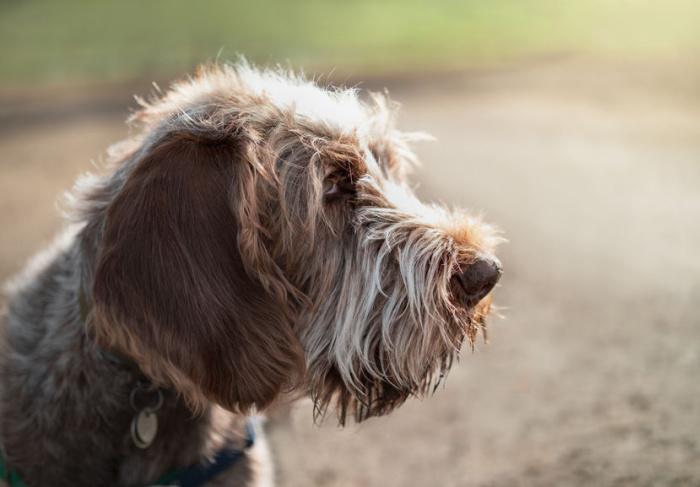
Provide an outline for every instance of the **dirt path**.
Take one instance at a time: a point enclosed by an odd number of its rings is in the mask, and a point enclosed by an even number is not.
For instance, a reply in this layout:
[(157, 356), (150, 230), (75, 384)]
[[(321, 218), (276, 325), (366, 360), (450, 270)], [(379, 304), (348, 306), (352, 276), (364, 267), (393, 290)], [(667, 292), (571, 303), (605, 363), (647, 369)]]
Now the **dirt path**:
[[(418, 174), (424, 196), (481, 209), (504, 229), (510, 242), (501, 249), (507, 272), (497, 295), (506, 319), (492, 321), (491, 344), (464, 356), (442, 390), (429, 400), (413, 401), (391, 416), (339, 431), (331, 422), (319, 428), (312, 426), (309, 404), (299, 404), (285, 421), (273, 421), (271, 438), (278, 464), (278, 482), (282, 487), (347, 486), (700, 485), (700, 104), (696, 93), (684, 80), (607, 68), (597, 72), (570, 66), (543, 67), (488, 74), (473, 74), (420, 85), (402, 85), (391, 91), (403, 103), (402, 126), (408, 130), (426, 129), (439, 139), (418, 148), (425, 164)], [(125, 134), (118, 114), (87, 111), (64, 121), (24, 125), (22, 130), (0, 132), (0, 278), (12, 272), (59, 227), (53, 201), (105, 146)]]

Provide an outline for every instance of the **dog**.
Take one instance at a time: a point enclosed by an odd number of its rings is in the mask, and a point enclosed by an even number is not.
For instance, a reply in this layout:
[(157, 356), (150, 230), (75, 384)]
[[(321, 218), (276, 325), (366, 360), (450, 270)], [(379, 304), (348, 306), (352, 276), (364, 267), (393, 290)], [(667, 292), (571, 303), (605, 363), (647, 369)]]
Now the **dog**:
[(0, 390), (1, 473), (8, 485), (79, 487), (83, 486), (210, 485), (262, 486), (272, 484), (272, 469), (256, 414), (279, 402), (305, 396), (313, 401), (316, 420), (334, 410), (340, 424), (389, 413), (410, 397), (430, 393), (443, 378), (465, 342), (473, 346), (491, 308), (492, 291), (503, 271), (494, 253), (500, 237), (496, 229), (473, 215), (418, 201), (407, 180), (416, 159), (408, 144), (420, 136), (395, 129), (396, 106), (384, 95), (359, 93), (353, 89), (325, 88), (282, 69), (258, 69), (243, 61), (233, 64), (207, 66), (141, 105), (131, 118), (137, 134), (109, 149), (107, 171), (81, 178), (67, 198), (70, 211), (66, 230), (11, 283), (4, 319)]

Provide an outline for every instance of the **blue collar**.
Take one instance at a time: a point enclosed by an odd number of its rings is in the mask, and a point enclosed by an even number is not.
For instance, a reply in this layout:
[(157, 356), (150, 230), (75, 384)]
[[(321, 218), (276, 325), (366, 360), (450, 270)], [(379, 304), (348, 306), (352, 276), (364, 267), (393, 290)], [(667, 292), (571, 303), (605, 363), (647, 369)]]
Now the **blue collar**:
[(214, 479), (218, 475), (226, 471), (245, 455), (246, 451), (254, 445), (256, 436), (255, 427), (252, 420), (248, 419), (245, 426), (246, 430), (246, 436), (243, 448), (226, 447), (218, 452), (211, 461), (204, 464), (200, 463), (172, 471), (163, 476), (148, 487), (199, 487)]
[[(243, 448), (234, 448), (230, 446), (219, 451), (209, 463), (200, 463), (172, 471), (162, 477), (147, 487), (198, 487), (203, 485), (226, 471), (245, 455), (246, 451), (254, 445), (256, 436), (255, 427), (252, 420), (248, 419), (245, 426), (246, 430), (246, 436)], [(5, 481), (10, 487), (27, 487), (15, 470), (8, 467), (5, 463), (2, 453), (0, 451), (0, 480)]]
[[(226, 471), (245, 455), (246, 451), (254, 445), (256, 436), (253, 420), (248, 419), (245, 424), (246, 437), (243, 448), (235, 448), (230, 445), (217, 452), (213, 459), (205, 463), (199, 463), (169, 472), (147, 487), (199, 487)], [(10, 479), (10, 487), (26, 487), (14, 470), (6, 469), (0, 453), (0, 480)], [(115, 354), (99, 349), (100, 353), (108, 360), (116, 364), (135, 369), (137, 374), (141, 374), (140, 370), (137, 365)], [(79, 302), (81, 318), (86, 324), (91, 305), (81, 285), (79, 293)]]

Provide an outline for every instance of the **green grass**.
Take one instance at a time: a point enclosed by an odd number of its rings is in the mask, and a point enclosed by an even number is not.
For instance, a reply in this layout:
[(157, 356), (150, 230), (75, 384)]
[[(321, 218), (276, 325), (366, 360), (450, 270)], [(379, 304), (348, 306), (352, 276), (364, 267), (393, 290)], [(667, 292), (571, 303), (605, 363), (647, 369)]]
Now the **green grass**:
[(456, 1), (402, 0), (398, 1), (308, 0), (191, 1), (175, 0), (68, 1), (50, 0), (0, 0), (0, 83), (14, 84), (27, 83), (37, 84), (175, 74), (191, 69), (196, 63), (215, 58), (230, 59), (241, 53), (260, 63), (283, 62), (327, 69), (389, 71), (480, 65), (555, 53), (577, 53), (599, 56), (651, 57), (700, 54), (700, 0), (470, 0)]

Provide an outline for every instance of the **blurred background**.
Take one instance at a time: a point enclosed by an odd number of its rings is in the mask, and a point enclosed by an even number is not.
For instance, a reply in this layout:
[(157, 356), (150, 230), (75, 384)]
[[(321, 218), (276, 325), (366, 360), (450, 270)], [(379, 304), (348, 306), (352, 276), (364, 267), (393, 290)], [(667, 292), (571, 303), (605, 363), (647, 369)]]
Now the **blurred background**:
[(531, 485), (700, 486), (700, 2), (696, 0), (620, 0), (308, 1), (264, 0), (245, 2), (0, 0), (0, 279), (20, 270), (29, 256), (44, 246), (62, 224), (55, 203), (79, 173), (91, 170), (108, 145), (128, 135), (124, 120), (134, 106), (133, 95), (149, 95), (154, 81), (163, 87), (204, 61), (234, 59), (239, 53), (260, 64), (287, 64), (336, 83), (383, 90), (402, 103), (400, 128), (431, 132), (438, 140), (415, 147), (424, 163), (415, 178), (422, 197), (478, 210), (504, 230), (509, 242), (500, 249), (506, 272), (496, 296), (504, 318), (490, 320), (490, 343), (464, 355), (442, 389), (429, 399), (411, 401), (393, 415), (341, 430), (331, 420), (314, 427), (309, 403), (299, 403), (288, 415), (269, 421), (279, 486), (500, 486)]

